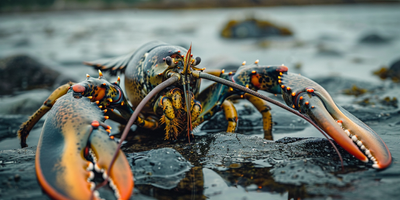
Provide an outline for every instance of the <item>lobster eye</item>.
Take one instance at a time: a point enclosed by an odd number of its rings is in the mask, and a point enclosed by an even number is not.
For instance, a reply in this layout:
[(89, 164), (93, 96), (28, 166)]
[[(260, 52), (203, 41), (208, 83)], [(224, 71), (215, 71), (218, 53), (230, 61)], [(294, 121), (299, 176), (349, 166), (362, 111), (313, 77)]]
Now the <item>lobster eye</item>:
[(196, 57), (195, 60), (195, 64), (193, 65), (197, 66), (196, 65), (200, 64), (201, 60), (201, 58), (200, 57)]
[(172, 58), (169, 56), (168, 55), (165, 59), (166, 64), (169, 66), (171, 66), (172, 62)]

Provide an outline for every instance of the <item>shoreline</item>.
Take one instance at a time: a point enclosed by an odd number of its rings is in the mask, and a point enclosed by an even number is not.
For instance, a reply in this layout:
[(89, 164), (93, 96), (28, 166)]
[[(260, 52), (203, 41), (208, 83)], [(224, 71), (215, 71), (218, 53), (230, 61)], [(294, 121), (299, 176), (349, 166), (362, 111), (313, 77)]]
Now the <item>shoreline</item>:
[(85, 2), (81, 2), (76, 0), (48, 0), (48, 3), (41, 5), (33, 3), (22, 4), (6, 2), (0, 2), (0, 14), (28, 13), (43, 12), (66, 11), (86, 11), (84, 10), (93, 11), (104, 11), (130, 9), (153, 10), (170, 10), (201, 9), (224, 8), (241, 8), (264, 7), (295, 6), (324, 5), (349, 5), (372, 4), (399, 4), (400, 1), (388, 0), (381, 1), (379, 0), (291, 0), (271, 1), (255, 0), (251, 1), (231, 0), (221, 0), (217, 1), (213, 0), (196, 0), (192, 1), (176, 0), (163, 0), (159, 1), (153, 0), (137, 2), (130, 2), (118, 0), (111, 3), (104, 0), (97, 1), (93, 0), (89, 0)]

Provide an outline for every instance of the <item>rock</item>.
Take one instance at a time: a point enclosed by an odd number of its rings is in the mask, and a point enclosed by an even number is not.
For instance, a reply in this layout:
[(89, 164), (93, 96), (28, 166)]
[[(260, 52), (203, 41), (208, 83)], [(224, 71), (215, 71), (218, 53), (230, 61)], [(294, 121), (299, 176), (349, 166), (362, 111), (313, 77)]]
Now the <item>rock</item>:
[(139, 153), (135, 153), (127, 159), (131, 160), (132, 166), (132, 170), (135, 176), (135, 185), (146, 185), (150, 184), (157, 187), (165, 189), (171, 189), (177, 186), (178, 183), (185, 177), (185, 173), (190, 170), (193, 166), (179, 153), (175, 150), (170, 148), (161, 148)]
[(359, 81), (339, 76), (327, 76), (323, 77), (314, 77), (311, 79), (319, 84), (333, 96), (337, 95), (338, 94), (343, 94), (345, 90), (354, 87), (352, 86), (361, 87), (368, 91), (373, 91), (382, 89), (382, 86), (374, 84), (370, 82), (363, 81)]
[(374, 74), (378, 76), (383, 80), (390, 78), (393, 82), (397, 83), (400, 82), (400, 59), (394, 62), (390, 65), (389, 70), (387, 67), (383, 67), (380, 69), (373, 72)]
[[(15, 138), (19, 129), (20, 125), (28, 119), (28, 116), (22, 115), (4, 115), (0, 116), (0, 141), (7, 138)], [(39, 124), (39, 126), (43, 124), (43, 120), (40, 120), (38, 124)]]
[(0, 173), (0, 179), (3, 184), (1, 187), (0, 199), (48, 199), (48, 197), (42, 192), (37, 180), (35, 172), (35, 157), (36, 147), (27, 147), (29, 148), (10, 150), (0, 150), (0, 164), (1, 168)]
[(378, 34), (372, 33), (370, 34), (364, 35), (359, 41), (360, 43), (365, 44), (382, 44), (387, 43), (391, 40), (390, 39), (382, 36)]
[(49, 68), (48, 67), (27, 55), (16, 55), (14, 56), (7, 57), (0, 60), (0, 95), (5, 95), (12, 94), (16, 92), (41, 88), (49, 88), (53, 86), (56, 80), (60, 73)]
[(0, 103), (2, 106), (0, 108), (0, 114), (23, 114), (30, 115), (34, 113), (43, 103), (46, 99), (51, 93), (51, 91), (43, 89), (38, 89), (29, 91), (7, 98), (2, 98), (0, 99)]
[(250, 38), (257, 38), (273, 36), (288, 36), (293, 35), (292, 31), (286, 27), (282, 27), (268, 21), (260, 20), (253, 17), (242, 21), (231, 20), (225, 25), (220, 35), (225, 38), (233, 38), (237, 39)]

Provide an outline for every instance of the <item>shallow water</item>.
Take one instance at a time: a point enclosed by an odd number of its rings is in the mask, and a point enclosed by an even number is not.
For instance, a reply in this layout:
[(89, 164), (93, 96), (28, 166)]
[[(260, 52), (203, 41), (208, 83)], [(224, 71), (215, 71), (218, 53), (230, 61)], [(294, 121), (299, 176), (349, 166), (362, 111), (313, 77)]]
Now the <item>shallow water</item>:
[[(302, 121), (274, 106), (272, 112), (274, 119), (274, 138), (277, 142), (263, 141), (259, 123), (251, 127), (241, 126), (238, 130), (246, 135), (209, 134), (224, 131), (217, 127), (207, 131), (197, 130), (196, 143), (190, 145), (186, 142), (168, 143), (158, 141), (147, 146), (135, 145), (125, 148), (130, 161), (152, 155), (148, 150), (155, 149), (160, 157), (166, 156), (165, 148), (172, 148), (184, 159), (179, 162), (191, 164), (181, 170), (159, 175), (163, 181), (139, 176), (132, 199), (278, 199), (304, 198), (319, 199), (396, 199), (400, 193), (400, 169), (398, 161), (400, 157), (400, 114), (398, 109), (379, 105), (361, 106), (355, 103), (368, 96), (387, 96), (400, 98), (400, 86), (387, 82), (383, 82), (372, 75), (372, 71), (399, 58), (400, 42), (399, 5), (361, 5), (356, 6), (316, 6), (234, 9), (222, 9), (171, 11), (144, 11), (140, 10), (71, 12), (0, 15), (0, 57), (18, 54), (29, 54), (74, 80), (83, 80), (86, 74), (96, 74), (94, 70), (79, 64), (84, 61), (124, 54), (136, 49), (147, 41), (158, 40), (185, 46), (193, 45), (193, 54), (202, 58), (201, 66), (209, 68), (221, 68), (227, 64), (235, 63), (239, 66), (244, 59), (251, 63), (258, 58), (262, 64), (285, 64), (292, 71), (318, 80), (332, 95), (335, 100), (373, 128), (383, 139), (392, 153), (393, 163), (388, 169), (380, 171), (359, 162), (342, 150), (342, 155), (345, 159), (345, 172), (340, 171), (340, 164), (335, 154), (325, 139), (315, 138), (322, 137), (319, 132)], [(45, 99), (48, 92), (34, 91), (25, 96), (0, 96), (0, 101), (6, 108), (0, 109), (2, 134), (0, 145), (0, 199), (41, 199), (46, 198), (36, 181), (34, 170), (35, 145), (40, 133), (40, 124), (28, 138), (29, 149), (19, 149), (15, 133), (20, 123), (26, 119), (28, 115), (9, 115), (14, 102), (43, 97), (39, 104)], [(218, 33), (228, 18), (235, 18), (254, 12), (258, 17), (271, 20), (290, 27), (296, 35), (288, 38), (230, 40), (222, 39)], [(378, 92), (357, 98), (341, 94), (341, 90), (354, 85), (382, 89)], [(360, 44), (359, 39), (368, 33), (376, 33), (391, 39), (389, 43), (374, 45)], [(245, 113), (248, 103), (242, 101), (237, 105), (243, 122), (247, 119), (254, 122), (261, 117), (257, 112)], [(142, 168), (132, 164), (133, 172), (140, 173), (149, 166), (144, 163)], [(342, 78), (335, 82), (329, 76)], [(117, 125), (113, 124), (114, 130), (118, 130)], [(308, 138), (296, 140), (297, 137)], [(301, 69), (294, 67), (300, 64)]]

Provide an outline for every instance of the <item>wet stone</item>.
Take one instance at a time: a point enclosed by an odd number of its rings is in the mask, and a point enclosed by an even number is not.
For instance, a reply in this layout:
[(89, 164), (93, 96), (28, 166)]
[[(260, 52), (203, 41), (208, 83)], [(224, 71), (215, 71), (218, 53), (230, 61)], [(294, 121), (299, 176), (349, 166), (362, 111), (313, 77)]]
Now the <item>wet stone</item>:
[(0, 95), (11, 94), (18, 91), (22, 91), (35, 89), (42, 88), (48, 88), (52, 87), (60, 73), (47, 67), (43, 64), (32, 58), (26, 55), (17, 55), (4, 58), (0, 60)]
[(35, 156), (36, 146), (34, 147), (28, 147), (23, 149), (7, 150), (0, 150), (0, 178), (2, 186), (0, 194), (0, 199), (50, 199), (42, 191), (37, 181), (35, 173)]
[(391, 40), (388, 38), (375, 33), (371, 33), (366, 35), (365, 35), (360, 38), (359, 42), (363, 44), (384, 44), (389, 42)]
[(389, 68), (385, 67), (383, 67), (373, 72), (374, 74), (378, 76), (383, 80), (387, 79), (391, 79), (393, 82), (398, 83), (400, 82), (400, 60), (395, 60), (390, 66)]
[[(331, 145), (326, 139), (320, 138), (284, 138), (274, 142), (265, 140), (261, 138), (252, 136), (248, 136), (240, 134), (223, 134), (222, 133), (213, 135), (206, 145), (209, 147), (204, 158), (201, 158), (201, 163), (210, 168), (217, 168), (223, 166), (229, 169), (232, 163), (250, 163), (259, 164), (261, 159), (262, 160), (274, 166), (294, 160), (298, 160), (303, 163), (308, 163), (313, 160), (321, 166), (331, 166), (333, 167), (332, 171), (341, 170), (340, 161), (337, 154)], [(356, 159), (340, 147), (336, 145), (344, 160), (344, 166), (361, 166), (366, 165)], [(290, 171), (288, 168), (283, 171)], [(306, 159), (307, 162), (302, 161)]]
[(169, 148), (162, 148), (138, 153), (128, 154), (128, 160), (130, 161), (132, 170), (135, 178), (135, 185), (148, 184), (161, 188), (166, 189), (170, 189), (176, 187), (179, 182), (185, 177), (185, 173), (191, 169), (194, 166), (184, 158), (176, 150)]

